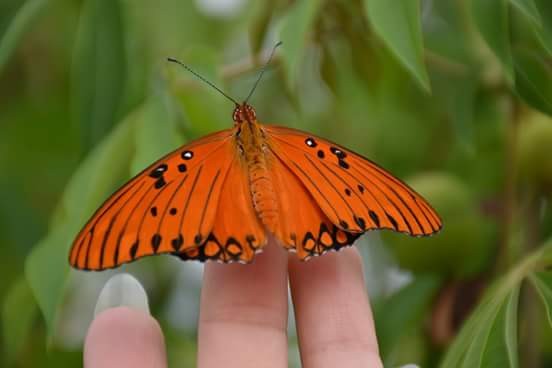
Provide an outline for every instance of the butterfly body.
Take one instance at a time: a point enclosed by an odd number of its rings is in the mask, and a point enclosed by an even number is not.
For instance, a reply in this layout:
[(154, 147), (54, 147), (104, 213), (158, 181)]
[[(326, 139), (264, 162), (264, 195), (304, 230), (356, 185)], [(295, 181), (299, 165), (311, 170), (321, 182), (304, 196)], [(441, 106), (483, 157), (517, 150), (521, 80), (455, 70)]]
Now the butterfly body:
[(234, 135), (239, 154), (247, 169), (249, 181), (250, 192), (254, 208), (264, 226), (271, 232), (275, 232), (278, 223), (279, 211), (276, 194), (274, 188), (270, 171), (270, 158), (266, 135), (261, 125), (256, 119), (256, 115), (254, 109), (245, 103), (240, 106), (237, 106), (233, 115), (235, 123), (235, 131)]
[(442, 224), (437, 214), (424, 199), (405, 184), (368, 159), (324, 139), (298, 130), (259, 123), (252, 107), (244, 103), (236, 105), (233, 115), (233, 128), (214, 133), (182, 147), (162, 158), (132, 179), (106, 201), (96, 212), (75, 239), (69, 257), (70, 264), (78, 269), (99, 270), (116, 267), (144, 256), (167, 253), (189, 260), (249, 263), (266, 244), (268, 234), (273, 234), (287, 250), (292, 251), (302, 260), (350, 245), (365, 231), (377, 229), (387, 229), (415, 236), (430, 235), (440, 230)]

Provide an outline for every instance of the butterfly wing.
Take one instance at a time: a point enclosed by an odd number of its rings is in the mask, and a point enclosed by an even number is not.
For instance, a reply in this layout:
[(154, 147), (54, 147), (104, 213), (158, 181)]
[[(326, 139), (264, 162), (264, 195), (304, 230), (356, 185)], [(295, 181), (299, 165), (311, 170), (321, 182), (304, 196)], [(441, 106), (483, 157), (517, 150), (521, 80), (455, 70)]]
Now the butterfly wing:
[[(314, 254), (354, 241), (359, 234), (372, 229), (388, 229), (416, 236), (430, 235), (440, 230), (442, 223), (437, 214), (425, 200), (411, 188), (371, 161), (334, 143), (294, 129), (266, 125), (265, 130), (269, 147), (276, 158), (274, 172), (289, 171), (289, 173), (274, 175), (282, 177), (288, 175), (281, 182), (292, 183), (290, 172), (308, 193), (302, 193), (304, 200), (297, 202), (296, 198), (282, 198), (281, 203), (290, 203), (293, 208), (286, 212), (286, 217), (296, 209), (295, 203), (301, 203), (302, 208), (308, 208), (309, 198), (320, 207), (320, 213), (316, 216), (313, 209), (311, 221), (304, 220), (303, 226), (303, 238), (296, 240), (295, 244), (307, 242), (307, 238), (314, 238), (316, 251)], [(289, 230), (282, 230), (282, 239), (290, 245)], [(327, 231), (331, 237), (325, 237), (330, 246), (325, 248), (322, 239)], [(300, 193), (294, 182), (294, 189), (287, 192)], [(341, 238), (342, 242), (336, 242), (336, 238)], [(341, 233), (347, 233), (348, 239)]]
[(281, 214), (279, 224), (276, 230), (276, 235), (282, 242), (285, 248), (296, 253), (300, 259), (306, 260), (312, 256), (320, 255), (330, 250), (337, 250), (344, 246), (352, 244), (360, 234), (346, 232), (336, 227), (324, 213), (305, 185), (301, 181), (286, 165), (281, 157), (271, 153), (270, 158), (270, 165), (275, 192), (278, 198), (279, 208)]
[(112, 268), (144, 256), (163, 253), (180, 253), (194, 249), (204, 244), (213, 228), (223, 185), (234, 159), (236, 150), (233, 141), (233, 130), (225, 130), (202, 138), (171, 153), (149, 167), (132, 179), (108, 199), (95, 213), (76, 238), (70, 251), (69, 262), (74, 268), (93, 270)]
[(266, 243), (266, 232), (253, 207), (249, 186), (248, 178), (245, 174), (247, 169), (244, 162), (236, 156), (233, 161), (223, 185), (219, 199), (218, 208), (213, 227), (204, 244), (198, 247), (177, 254), (182, 260), (194, 259), (202, 261), (209, 260), (214, 260), (224, 263), (238, 262), (243, 263), (248, 263), (252, 261), (254, 256)]
[[(245, 164), (237, 153), (232, 130), (226, 130), (205, 137), (179, 149), (159, 160), (127, 183), (100, 207), (79, 234), (70, 252), (70, 262), (75, 268), (97, 270), (115, 267), (147, 255), (170, 253), (186, 259), (249, 263), (266, 242), (265, 230), (253, 208)], [(416, 236), (432, 234), (441, 228), (441, 221), (429, 204), (409, 187), (372, 162), (333, 143), (293, 129), (270, 126), (265, 128), (273, 182), (279, 201), (282, 215), (276, 234), (288, 249), (297, 251), (301, 260), (349, 245), (365, 230), (386, 228)]]

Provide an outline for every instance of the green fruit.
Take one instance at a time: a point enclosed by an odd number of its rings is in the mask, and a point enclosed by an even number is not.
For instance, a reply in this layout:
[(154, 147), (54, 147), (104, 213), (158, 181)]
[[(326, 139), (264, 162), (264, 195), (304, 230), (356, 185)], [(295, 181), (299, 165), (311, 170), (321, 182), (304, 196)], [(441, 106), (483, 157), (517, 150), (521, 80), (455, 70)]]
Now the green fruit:
[(520, 134), (518, 143), (519, 151), (519, 171), (520, 179), (523, 181), (541, 188), (546, 187), (552, 189), (552, 119), (540, 114), (534, 114), (520, 126)]
[(491, 223), (480, 214), (474, 197), (467, 186), (459, 179), (449, 174), (443, 173), (428, 173), (412, 179), (409, 183), (417, 191), (433, 206), (440, 216), (443, 222), (443, 229), (432, 237), (418, 238), (409, 237), (402, 234), (386, 234), (385, 238), (393, 250), (401, 266), (419, 273), (436, 273), (458, 277), (466, 277), (480, 271), (486, 264), (493, 243), (490, 238), (493, 233)]

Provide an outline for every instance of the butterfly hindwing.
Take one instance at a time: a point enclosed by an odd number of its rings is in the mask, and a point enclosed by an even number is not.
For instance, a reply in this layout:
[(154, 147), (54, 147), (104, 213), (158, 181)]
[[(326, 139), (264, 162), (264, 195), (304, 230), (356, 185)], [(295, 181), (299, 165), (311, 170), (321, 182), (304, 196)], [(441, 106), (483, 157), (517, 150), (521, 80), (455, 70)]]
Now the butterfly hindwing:
[(437, 214), (423, 198), (408, 186), (371, 161), (342, 147), (321, 138), (293, 129), (266, 125), (269, 146), (272, 151), (302, 183), (330, 221), (340, 229), (350, 233), (360, 233), (373, 229), (388, 229), (405, 233), (415, 236), (430, 235), (440, 230), (442, 224)]
[(235, 149), (231, 139), (231, 129), (212, 134), (183, 147), (162, 158), (132, 179), (108, 199), (96, 212), (76, 238), (71, 249), (69, 260), (72, 266), (82, 269), (97, 270), (115, 267), (147, 255), (180, 252), (197, 247), (204, 243), (212, 230), (222, 188), (234, 156)]
[(273, 183), (278, 199), (280, 215), (279, 224), (276, 234), (286, 248), (291, 251), (295, 251), (299, 259), (306, 260), (313, 256), (321, 255), (330, 250), (337, 250), (344, 246), (352, 244), (359, 234), (348, 233), (336, 227), (324, 213), (306, 187), (278, 156), (272, 154), (269, 163), (271, 170)]
[(204, 244), (197, 248), (192, 248), (177, 255), (183, 260), (194, 259), (203, 261), (208, 260), (213, 260), (225, 263), (235, 262), (248, 263), (252, 261), (255, 255), (266, 243), (266, 232), (253, 207), (245, 163), (236, 156), (232, 163), (220, 193), (218, 208), (213, 227)]

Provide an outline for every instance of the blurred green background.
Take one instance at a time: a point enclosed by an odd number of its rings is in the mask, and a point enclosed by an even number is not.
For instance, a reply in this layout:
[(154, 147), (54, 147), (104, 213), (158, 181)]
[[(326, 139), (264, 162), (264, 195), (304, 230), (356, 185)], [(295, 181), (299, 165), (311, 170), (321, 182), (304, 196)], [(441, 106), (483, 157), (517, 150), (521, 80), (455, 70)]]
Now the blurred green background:
[[(239, 100), (247, 94), (272, 46), (280, 39), (283, 43), (251, 101), (261, 121), (308, 130), (338, 142), (373, 159), (421, 192), (443, 217), (444, 230), (429, 240), (388, 233), (366, 235), (357, 244), (365, 259), (367, 284), (373, 302), (380, 347), (386, 368), (414, 362), (424, 367), (552, 367), (552, 240), (552, 117), (552, 2), (545, 0), (277, 0), (273, 1), (231, 0), (159, 1), (131, 0), (0, 0), (0, 245), (2, 326), (0, 365), (10, 367), (71, 367), (80, 365), (82, 343), (100, 288), (114, 272), (132, 272), (144, 284), (149, 293), (152, 310), (165, 329), (170, 366), (193, 366), (195, 359), (195, 332), (202, 266), (159, 256), (104, 273), (70, 272), (66, 257), (71, 240), (89, 215), (117, 186), (161, 155), (194, 138), (231, 125), (232, 104), (177, 65), (166, 63), (167, 56), (178, 58)], [(292, 319), (290, 323), (290, 367), (300, 366)]]

